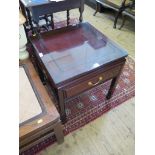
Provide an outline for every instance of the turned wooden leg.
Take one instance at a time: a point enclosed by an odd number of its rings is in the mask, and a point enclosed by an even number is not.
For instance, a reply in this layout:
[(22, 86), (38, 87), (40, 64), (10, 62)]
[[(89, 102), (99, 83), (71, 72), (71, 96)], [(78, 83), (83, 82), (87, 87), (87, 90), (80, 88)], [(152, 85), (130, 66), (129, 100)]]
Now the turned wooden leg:
[(84, 10), (83, 4), (79, 9), (80, 14), (79, 21), (82, 22), (83, 21), (83, 17), (82, 14)]
[(34, 29), (31, 16), (30, 13), (31, 12), (27, 9), (26, 8), (28, 19), (28, 20), (30, 27), (31, 31), (32, 29), (32, 34), (34, 34)]
[(63, 129), (61, 122), (59, 122), (61, 121), (57, 122), (54, 128), (54, 131), (58, 144), (60, 144), (64, 142), (64, 138)]
[(69, 10), (67, 10), (67, 27), (69, 25), (69, 21), (70, 19), (69, 14)]
[(120, 14), (120, 13), (119, 11), (116, 15), (114, 22), (114, 24), (113, 28), (116, 28), (117, 21)]
[(93, 16), (97, 15), (95, 14), (100, 11), (100, 5), (97, 1), (96, 3), (96, 10), (94, 14), (93, 15)]
[(122, 30), (120, 29), (124, 26), (125, 22), (125, 15), (122, 15), (122, 23), (119, 29)]
[(54, 28), (54, 23), (53, 16), (53, 12), (51, 15), (51, 26), (53, 30)]

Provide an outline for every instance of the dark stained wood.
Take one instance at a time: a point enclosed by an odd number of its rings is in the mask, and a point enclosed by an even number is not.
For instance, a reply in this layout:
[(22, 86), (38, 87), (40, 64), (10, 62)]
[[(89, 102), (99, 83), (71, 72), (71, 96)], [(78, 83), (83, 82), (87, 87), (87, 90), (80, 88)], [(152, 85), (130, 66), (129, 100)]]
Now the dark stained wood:
[[(32, 22), (32, 19), (35, 23), (39, 23), (40, 17), (47, 14), (49, 15), (49, 14), (53, 15), (51, 14), (62, 11), (67, 11), (67, 24), (69, 24), (69, 17), (68, 10), (75, 9), (75, 8), (79, 8), (80, 14), (79, 20), (81, 23), (83, 19), (82, 14), (84, 10), (84, 0), (68, 0), (56, 2), (57, 1), (50, 2), (52, 1), (44, 0), (40, 1), (30, 0), (32, 1), (26, 0), (20, 0), (23, 9), (25, 7), (29, 14), (30, 11), (32, 15), (32, 17), (28, 15), (28, 20), (29, 18)], [(32, 29), (34, 33), (34, 28), (30, 21), (31, 30)], [(25, 14), (27, 14), (26, 12)], [(53, 26), (52, 27), (53, 29)]]
[(67, 27), (69, 24), (70, 17), (69, 14), (69, 10), (67, 10)]
[(96, 1), (96, 10), (94, 14), (93, 14), (95, 17), (96, 13), (100, 11), (100, 3)]
[(54, 28), (54, 23), (53, 18), (53, 14), (51, 14), (51, 26), (53, 30)]
[[(128, 2), (127, 0), (123, 0), (121, 5), (116, 15), (114, 22), (114, 26), (112, 27), (116, 28), (117, 21), (120, 15), (122, 15), (123, 12), (123, 15), (126, 15), (132, 18), (133, 19), (135, 19), (135, 12), (131, 12), (133, 11), (131, 10), (135, 8), (135, 0), (131, 0)], [(121, 29), (123, 27), (125, 20), (124, 16), (123, 18), (123, 21), (121, 27), (118, 29)]]
[(50, 86), (55, 89), (56, 96), (58, 96), (58, 100), (60, 112), (61, 120), (65, 121), (66, 117), (65, 110), (65, 102), (70, 98), (96, 86), (110, 79), (113, 81), (110, 90), (110, 98), (114, 90), (120, 73), (123, 66), (125, 62), (125, 57), (127, 56), (127, 52), (122, 49), (112, 41), (88, 23), (81, 23), (74, 26), (70, 26), (63, 28), (47, 32), (41, 34), (41, 40), (38, 40), (37, 37), (31, 37), (30, 39), (34, 50), (31, 54), (35, 56), (38, 64), (39, 64)]
[[(88, 78), (86, 81), (86, 77), (84, 81), (82, 78), (82, 81), (77, 83), (77, 84), (72, 86), (71, 88), (71, 86), (67, 86), (65, 90), (65, 93), (67, 97), (71, 97), (76, 95), (80, 92), (78, 91), (83, 92), (93, 87), (92, 86), (92, 85), (87, 84), (90, 82), (94, 84), (95, 85), (96, 83), (96, 86), (118, 75), (118, 73), (119, 73), (122, 66), (122, 64), (120, 64), (117, 66), (112, 67), (107, 70), (103, 72), (103, 70), (100, 70), (102, 71), (95, 74), (97, 75), (93, 74), (91, 77), (93, 78)], [(101, 79), (100, 82), (98, 82), (100, 77), (102, 77), (102, 81)]]
[[(20, 151), (20, 152), (25, 150), (42, 140), (45, 139), (53, 134), (55, 134), (58, 139), (56, 140), (59, 142), (63, 142), (64, 137), (63, 134), (62, 127), (60, 123), (60, 116), (55, 107), (53, 102), (50, 98), (40, 80), (30, 60), (28, 60), (20, 62), (20, 65), (26, 65), (28, 71), (27, 73), (31, 79), (31, 80), (33, 83), (33, 85), (40, 96), (40, 98), (44, 106), (44, 113), (35, 119), (33, 119), (27, 122), (20, 126), (19, 131), (19, 139), (20, 147), (19, 145)], [(41, 124), (37, 122), (40, 120), (42, 120)], [(58, 129), (58, 131), (55, 130)]]

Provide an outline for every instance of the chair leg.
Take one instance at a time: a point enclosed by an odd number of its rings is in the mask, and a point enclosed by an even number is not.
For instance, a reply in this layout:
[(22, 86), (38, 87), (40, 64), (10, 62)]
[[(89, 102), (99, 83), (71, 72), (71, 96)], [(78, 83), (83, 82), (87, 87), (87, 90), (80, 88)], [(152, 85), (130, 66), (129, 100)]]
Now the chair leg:
[(121, 12), (117, 12), (114, 22), (113, 28), (116, 28), (117, 21), (119, 16)]
[(125, 22), (125, 17), (126, 16), (122, 15), (122, 23), (119, 29), (122, 30), (120, 29), (124, 26)]
[(94, 14), (93, 15), (93, 16), (97, 15), (95, 14), (100, 11), (100, 5), (97, 1), (96, 3), (96, 10)]

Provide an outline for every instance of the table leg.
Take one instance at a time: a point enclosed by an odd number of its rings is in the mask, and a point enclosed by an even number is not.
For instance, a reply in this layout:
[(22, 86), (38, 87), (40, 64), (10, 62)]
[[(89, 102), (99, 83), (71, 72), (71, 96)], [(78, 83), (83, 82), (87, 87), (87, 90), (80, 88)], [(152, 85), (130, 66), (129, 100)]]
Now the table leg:
[(121, 11), (118, 11), (115, 18), (113, 28), (116, 28), (116, 25), (119, 17), (121, 13)]
[(54, 23), (53, 16), (53, 12), (51, 15), (51, 26), (53, 30), (54, 28)]
[(64, 93), (60, 90), (59, 89), (58, 96), (59, 100), (58, 103), (59, 101), (59, 106), (60, 118), (63, 124), (67, 121), (66, 117), (65, 106), (65, 102), (63, 94)]
[(67, 27), (69, 24), (70, 17), (69, 14), (69, 10), (67, 10)]
[(57, 122), (54, 128), (54, 132), (58, 143), (59, 144), (63, 143), (64, 139), (63, 128), (60, 122)]
[(34, 34), (34, 30), (32, 21), (30, 13), (31, 12), (27, 9), (26, 9), (28, 17), (30, 28), (32, 30), (32, 34)]
[(122, 30), (120, 29), (124, 26), (125, 22), (125, 15), (122, 14), (122, 23), (119, 29)]
[(82, 16), (84, 9), (85, 8), (81, 7), (79, 9), (80, 14), (79, 21), (82, 22), (83, 20), (83, 16)]
[(106, 99), (110, 99), (112, 96), (114, 92), (118, 81), (123, 69), (123, 67), (125, 63), (122, 65), (122, 69), (121, 67), (119, 74), (115, 77), (113, 78), (111, 83), (110, 88), (106, 97)]
[(117, 81), (118, 77), (114, 77), (116, 78), (113, 78), (111, 83), (110, 88), (106, 97), (108, 99), (110, 99), (113, 94), (114, 91), (117, 84)]
[(100, 11), (100, 5), (97, 1), (96, 3), (96, 10), (94, 14), (93, 15), (93, 16), (97, 15), (95, 14)]

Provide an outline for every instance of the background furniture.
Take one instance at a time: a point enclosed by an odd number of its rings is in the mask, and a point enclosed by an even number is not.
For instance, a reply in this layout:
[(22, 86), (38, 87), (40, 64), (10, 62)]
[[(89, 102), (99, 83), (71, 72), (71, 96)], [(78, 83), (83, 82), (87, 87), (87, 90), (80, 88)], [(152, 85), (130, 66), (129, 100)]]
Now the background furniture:
[[(34, 0), (30, 0), (32, 1), (26, 0), (20, 0), (20, 4), (23, 11), (26, 16), (27, 14), (27, 19), (31, 28), (32, 31), (36, 33), (39, 31), (39, 23), (40, 17), (44, 17), (44, 18), (46, 21), (46, 26), (47, 30), (51, 28), (54, 29), (53, 13), (63, 11), (67, 11), (67, 25), (69, 25), (69, 11), (70, 9), (79, 8), (80, 14), (79, 20), (82, 21), (82, 13), (84, 9), (84, 0), (69, 0), (61, 1), (55, 2), (57, 1), (41, 0), (38, 1)], [(34, 24), (36, 24), (37, 29), (34, 29)], [(49, 17), (51, 18), (48, 18)]]
[[(135, 19), (135, 0), (133, 0), (130, 4), (129, 2), (129, 6), (128, 4), (123, 10), (122, 8), (122, 23), (119, 29), (120, 29), (124, 26), (126, 17), (127, 16), (133, 19), (134, 21)], [(115, 22), (117, 23), (117, 18), (115, 19), (116, 21)], [(114, 27), (116, 27), (115, 25)], [(121, 12), (120, 13), (121, 15)]]
[[(49, 137), (53, 135), (55, 135), (58, 142), (58, 143), (62, 143), (64, 141), (64, 137), (60, 120), (60, 117), (52, 101), (49, 97), (37, 74), (30, 60), (25, 60), (27, 61), (20, 61), (20, 67), (25, 70), (25, 76), (26, 74), (29, 81), (39, 103), (41, 108), (41, 113), (33, 117), (32, 116), (28, 119), (23, 122), (20, 123), (19, 134), (19, 141), (20, 147), (19, 145), (20, 152), (22, 152), (27, 149)], [(22, 109), (26, 112), (22, 114), (24, 115), (27, 111), (31, 110), (28, 106), (27, 109)], [(22, 95), (26, 99), (27, 96), (23, 94), (19, 94)], [(20, 103), (22, 103), (22, 99), (20, 95)], [(26, 91), (28, 90), (25, 90), (25, 94), (27, 94)], [(22, 83), (22, 81), (19, 82)], [(24, 107), (19, 107), (22, 108)]]
[(96, 0), (96, 10), (94, 14), (95, 17), (96, 13), (100, 11), (100, 5), (101, 5), (108, 8), (112, 9), (116, 11), (118, 11), (122, 3), (122, 0)]
[(127, 56), (127, 52), (122, 49), (114, 43), (92, 26), (88, 23), (82, 23), (75, 25), (62, 28), (46, 32), (40, 34), (41, 36), (41, 40), (34, 36), (29, 37), (34, 50), (31, 54), (36, 60), (36, 62), (42, 71), (45, 78), (52, 89), (58, 102), (60, 112), (61, 119), (64, 123), (66, 121), (65, 104), (66, 101), (71, 98), (104, 82), (110, 79), (112, 79), (111, 85), (107, 95), (107, 100), (111, 97), (114, 91), (122, 69), (125, 62), (125, 57)]
[(125, 16), (128, 16), (132, 18), (133, 19), (135, 18), (135, 14), (134, 10), (135, 4), (135, 0), (96, 0), (96, 10), (94, 14), (95, 17), (96, 13), (100, 11), (101, 5), (108, 8), (112, 9), (112, 10), (116, 11), (116, 16), (114, 22), (114, 26), (112, 27), (116, 28), (117, 21), (120, 15), (123, 15), (123, 20), (122, 24), (120, 28), (121, 29), (124, 24), (125, 20)]
[(23, 25), (25, 22), (26, 21), (24, 17), (21, 12), (20, 10), (19, 12), (19, 59), (22, 60), (26, 59), (30, 56), (29, 55), (26, 49), (27, 37), (26, 39), (25, 31)]

